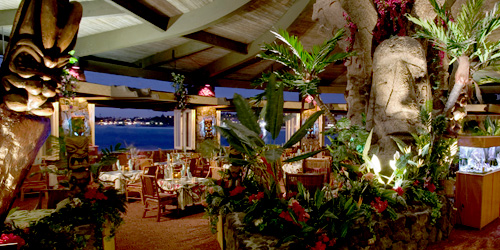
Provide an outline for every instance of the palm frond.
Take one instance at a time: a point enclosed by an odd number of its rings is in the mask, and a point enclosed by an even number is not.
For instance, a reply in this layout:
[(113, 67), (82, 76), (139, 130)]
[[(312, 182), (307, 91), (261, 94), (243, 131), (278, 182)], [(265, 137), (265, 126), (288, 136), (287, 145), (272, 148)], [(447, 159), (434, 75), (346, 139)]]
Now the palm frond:
[(304, 68), (306, 68), (306, 67), (305, 63), (309, 61), (310, 55), (304, 48), (300, 41), (298, 41), (298, 37), (291, 35), (290, 36), (286, 30), (280, 30), (279, 33), (272, 31), (270, 32), (273, 33), (276, 37), (276, 38), (280, 40), (287, 45), (289, 50), (297, 57)]

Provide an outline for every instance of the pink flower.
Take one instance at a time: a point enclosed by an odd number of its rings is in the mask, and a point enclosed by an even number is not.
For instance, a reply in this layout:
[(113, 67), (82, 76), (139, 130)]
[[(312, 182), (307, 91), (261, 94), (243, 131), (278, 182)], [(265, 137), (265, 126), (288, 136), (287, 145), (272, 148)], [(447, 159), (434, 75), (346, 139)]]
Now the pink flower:
[(9, 234), (2, 234), (0, 237), (0, 244), (15, 243), (19, 244), (18, 245), (18, 249), (25, 245), (25, 241), (19, 236), (11, 233)]
[(214, 193), (214, 188), (213, 187), (209, 187), (208, 190), (209, 193), (212, 194)]
[(382, 198), (378, 197), (374, 199), (376, 200), (371, 202), (371, 206), (379, 213), (382, 213), (386, 209), (388, 205), (388, 201), (381, 201), (381, 199)]
[(402, 187), (396, 187), (398, 188), (394, 189), (398, 194), (400, 196), (402, 196), (404, 193), (404, 189), (403, 191)]
[(375, 177), (375, 175), (373, 173), (370, 172), (366, 173), (363, 177), (364, 179), (368, 181), (372, 181)]
[(231, 190), (229, 194), (231, 195), (229, 196), (235, 196), (242, 193), (245, 189), (246, 188), (242, 186), (238, 186), (236, 187), (232, 190)]

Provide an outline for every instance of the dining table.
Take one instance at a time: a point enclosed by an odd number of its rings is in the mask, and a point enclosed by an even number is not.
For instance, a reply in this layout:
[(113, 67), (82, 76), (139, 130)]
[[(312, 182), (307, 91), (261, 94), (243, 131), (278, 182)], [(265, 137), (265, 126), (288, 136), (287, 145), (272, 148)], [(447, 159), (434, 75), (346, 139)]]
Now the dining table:
[(140, 177), (142, 173), (142, 170), (127, 170), (129, 171), (121, 170), (118, 170), (114, 171), (106, 171), (100, 172), (99, 176), (99, 180), (105, 183), (114, 183), (114, 188), (119, 191), (124, 193), (127, 181), (128, 182), (139, 182), (141, 177)]
[(182, 210), (184, 210), (186, 206), (191, 205), (200, 204), (205, 198), (205, 189), (208, 179), (205, 178), (195, 177), (190, 178), (184, 177), (180, 178), (174, 178), (158, 179), (157, 181), (159, 186), (163, 191), (168, 192), (176, 193), (178, 201), (178, 207)]

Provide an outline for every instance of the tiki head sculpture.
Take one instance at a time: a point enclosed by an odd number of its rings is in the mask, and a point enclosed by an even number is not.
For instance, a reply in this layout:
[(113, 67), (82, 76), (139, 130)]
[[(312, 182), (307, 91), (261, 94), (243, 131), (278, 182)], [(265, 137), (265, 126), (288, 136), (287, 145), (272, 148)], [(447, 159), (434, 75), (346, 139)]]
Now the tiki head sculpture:
[(82, 15), (82, 7), (80, 3), (54, 0), (23, 0), (17, 12), (6, 53), (0, 72), (2, 85), (1, 89), (4, 102), (8, 109), (18, 112), (24, 112), (39, 116), (50, 116), (53, 112), (52, 102), (57, 94), (63, 68), (68, 62), (71, 56), (67, 53), (74, 47), (79, 25)]
[(53, 112), (52, 102), (56, 97), (63, 67), (68, 63), (69, 57), (68, 52), (73, 48), (82, 14), (82, 6), (76, 2), (71, 3), (67, 0), (22, 0), (16, 15), (10, 38), (0, 70), (0, 199), (0, 221), (4, 220), (18, 190), (37, 154), (50, 132), (50, 120), (43, 116), (50, 116)]

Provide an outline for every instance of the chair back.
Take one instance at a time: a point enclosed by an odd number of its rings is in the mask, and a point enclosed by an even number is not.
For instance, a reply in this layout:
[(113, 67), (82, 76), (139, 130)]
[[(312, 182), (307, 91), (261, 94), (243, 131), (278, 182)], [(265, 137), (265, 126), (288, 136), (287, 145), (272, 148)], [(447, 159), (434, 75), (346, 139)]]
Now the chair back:
[(165, 177), (165, 171), (164, 166), (160, 166), (162, 165), (158, 166), (157, 166), (156, 170), (155, 175), (157, 179), (164, 179)]
[(47, 184), (48, 187), (48, 180), (47, 173), (45, 172), (41, 172), (42, 168), (47, 166), (44, 164), (33, 164), (30, 169), (27, 176), (26, 177), (25, 182), (28, 183), (40, 183)]
[(152, 199), (156, 199), (159, 197), (158, 192), (158, 188), (155, 175), (143, 175), (141, 176), (142, 190), (142, 194), (144, 199), (148, 198)]
[(149, 167), (153, 165), (153, 160), (148, 158), (146, 159), (134, 159), (133, 161), (133, 165), (134, 169), (139, 170), (143, 170), (147, 167)]
[(312, 193), (313, 193), (319, 188), (321, 189), (323, 186), (325, 178), (325, 173), (303, 173), (291, 174), (287, 173), (285, 179), (285, 185), (287, 192), (298, 192), (298, 183), (301, 182), (305, 189)]
[(146, 166), (143, 170), (143, 175), (156, 175), (156, 174), (158, 167), (159, 166), (150, 165), (152, 166)]
[(304, 162), (303, 169), (304, 173), (324, 173), (325, 175), (325, 179), (324, 181), (328, 183), (330, 178), (331, 170), (331, 159), (329, 158), (308, 158), (304, 160)]

